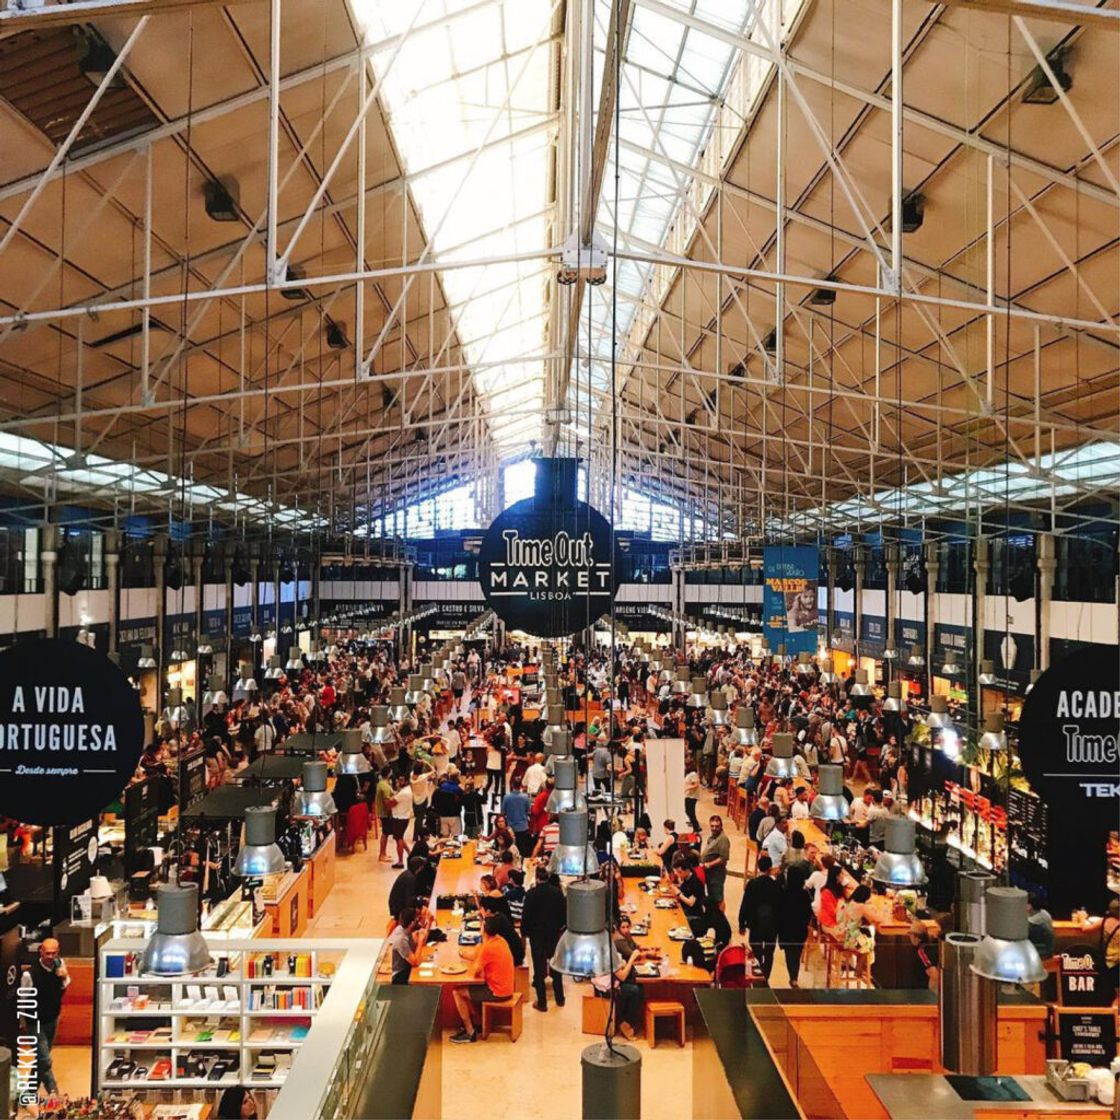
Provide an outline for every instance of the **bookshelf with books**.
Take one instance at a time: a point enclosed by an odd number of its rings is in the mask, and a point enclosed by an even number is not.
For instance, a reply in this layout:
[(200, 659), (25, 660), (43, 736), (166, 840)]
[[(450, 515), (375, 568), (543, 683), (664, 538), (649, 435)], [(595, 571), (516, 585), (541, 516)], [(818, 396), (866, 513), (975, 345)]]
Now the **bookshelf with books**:
[(96, 1090), (221, 1090), (234, 1084), (262, 1090), (281, 1087), (327, 996), (346, 949), (344, 943), (311, 947), (308, 942), (260, 940), (211, 944), (212, 967), (197, 975), (169, 978), (140, 974), (143, 940), (109, 940), (100, 951), (98, 989), (98, 1059), (95, 1070)]

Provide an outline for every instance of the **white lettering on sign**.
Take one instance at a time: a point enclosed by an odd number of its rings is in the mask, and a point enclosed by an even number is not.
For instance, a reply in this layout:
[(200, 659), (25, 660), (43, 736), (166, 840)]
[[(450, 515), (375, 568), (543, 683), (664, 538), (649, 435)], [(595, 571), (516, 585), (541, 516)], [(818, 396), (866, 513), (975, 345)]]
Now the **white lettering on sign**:
[(1093, 719), (1106, 719), (1120, 716), (1120, 690), (1113, 691), (1103, 690), (1098, 691), (1064, 690), (1059, 693), (1056, 714), (1058, 718)]
[(516, 529), (505, 530), (502, 535), (506, 545), (506, 563), (512, 566), (544, 567), (553, 566), (590, 568), (594, 563), (594, 546), (591, 534), (587, 532), (575, 538), (563, 530), (550, 539), (522, 538)]
[(1065, 739), (1067, 763), (1076, 764), (1090, 764), (1115, 763), (1120, 757), (1118, 752), (1117, 737), (1112, 735), (1085, 734), (1075, 724), (1065, 724), (1062, 728)]

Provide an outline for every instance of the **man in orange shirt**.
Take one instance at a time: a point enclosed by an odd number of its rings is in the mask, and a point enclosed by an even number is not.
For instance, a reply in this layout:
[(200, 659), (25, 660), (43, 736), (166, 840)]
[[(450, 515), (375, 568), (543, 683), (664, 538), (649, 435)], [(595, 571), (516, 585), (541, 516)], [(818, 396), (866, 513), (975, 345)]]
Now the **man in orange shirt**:
[(477, 950), (460, 949), (460, 957), (474, 961), (470, 984), (453, 988), (453, 997), (463, 1028), (451, 1037), (452, 1042), (466, 1043), (476, 1041), (478, 1036), (473, 1017), (475, 1008), (486, 1002), (507, 1000), (515, 991), (515, 966), (510, 948), (500, 933), (499, 921), (491, 915), (483, 921), (482, 942)]

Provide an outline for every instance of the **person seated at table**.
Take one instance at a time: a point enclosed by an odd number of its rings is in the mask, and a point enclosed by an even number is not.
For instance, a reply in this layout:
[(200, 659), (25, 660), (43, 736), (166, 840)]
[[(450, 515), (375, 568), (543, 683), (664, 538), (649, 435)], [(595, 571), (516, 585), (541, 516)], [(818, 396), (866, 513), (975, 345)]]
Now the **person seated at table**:
[(513, 831), (510, 827), (504, 815), (499, 813), (492, 816), (491, 831), (487, 834), (482, 836), (482, 840), (496, 845), (500, 835), (505, 835), (508, 839), (511, 845), (515, 844), (516, 837)]
[(524, 943), (513, 922), (509, 900), (502, 892), (497, 896), (480, 896), (478, 900), (480, 914), (483, 920), (492, 915), (499, 919), (499, 934), (507, 941), (515, 964), (517, 966), (524, 964)]
[(520, 924), (524, 906), (524, 902), (527, 892), (524, 886), (525, 873), (520, 869), (515, 868), (510, 870), (507, 880), (503, 886), (502, 890), (509, 907), (511, 918), (515, 924)]
[(663, 829), (665, 833), (665, 838), (655, 851), (662, 862), (666, 873), (671, 872), (671, 861), (677, 847), (678, 836), (675, 819), (666, 819), (663, 823)]
[(851, 895), (840, 903), (837, 913), (837, 924), (834, 934), (844, 948), (869, 955), (873, 953), (874, 945), (873, 926), (868, 905), (871, 898), (871, 887), (861, 883), (853, 891)]
[(648, 828), (638, 826), (635, 830), (634, 837), (628, 851), (628, 857), (632, 862), (649, 858), (650, 840)]
[(494, 846), (495, 864), (503, 862), (503, 857), (508, 854), (512, 856), (513, 866), (520, 868), (523, 863), (521, 855), (510, 836), (505, 833), (501, 833), (496, 836)]
[(706, 932), (707, 901), (705, 888), (689, 858), (681, 853), (674, 857), (670, 890), (679, 903), (693, 932), (699, 935)]
[(403, 908), (398, 917), (398, 921), (387, 938), (391, 953), (391, 984), (396, 985), (408, 985), (411, 969), (420, 965), (423, 959), (423, 952), (431, 922), (431, 912), (425, 908), (410, 907)]
[(475, 894), (476, 905), (481, 909), (484, 900), (490, 900), (493, 904), (487, 907), (492, 911), (502, 910), (509, 917), (509, 907), (504, 895), (501, 890), (494, 875), (490, 874), (485, 874), (480, 877), (479, 887)]
[(453, 1043), (474, 1043), (478, 1037), (474, 1013), (483, 1003), (508, 1000), (515, 992), (515, 964), (509, 944), (501, 935), (501, 924), (496, 915), (490, 914), (484, 919), (482, 927), (482, 942), (476, 949), (460, 947), (459, 954), (463, 959), (473, 962), (469, 985), (452, 987), (452, 997), (462, 1025), (461, 1029), (450, 1038)]
[(434, 845), (427, 830), (418, 826), (411, 849), (409, 867), (417, 860), (422, 860), (424, 865), (417, 873), (417, 896), (424, 898), (429, 898), (434, 885), (436, 865), (438, 858), (438, 844)]
[(613, 985), (617, 990), (617, 1029), (627, 1041), (633, 1041), (636, 1036), (635, 1028), (640, 1028), (645, 997), (633, 969), (641, 960), (659, 956), (658, 949), (643, 949), (638, 946), (631, 933), (631, 920), (625, 913), (618, 920), (614, 945), (620, 964), (613, 974), (614, 986), (611, 974), (607, 973), (593, 978), (592, 985), (597, 995), (608, 999)]
[(507, 849), (499, 854), (494, 870), (494, 878), (499, 888), (504, 889), (508, 881), (510, 872), (516, 869), (514, 858), (511, 850)]

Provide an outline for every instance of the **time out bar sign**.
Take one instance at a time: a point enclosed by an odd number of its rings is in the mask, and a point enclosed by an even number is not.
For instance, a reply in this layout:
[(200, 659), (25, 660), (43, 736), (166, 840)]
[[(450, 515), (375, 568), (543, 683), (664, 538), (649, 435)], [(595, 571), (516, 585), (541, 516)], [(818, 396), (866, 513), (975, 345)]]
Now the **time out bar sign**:
[(143, 746), (143, 720), (138, 696), (120, 669), (103, 655), (77, 642), (43, 639), (19, 643), (0, 654), (0, 813), (25, 822), (43, 825), (68, 825), (90, 819), (119, 795), (135, 770)]
[(576, 472), (574, 460), (538, 459), (535, 495), (509, 507), (489, 527), (479, 551), (479, 580), (488, 605), (508, 627), (546, 638), (570, 635), (595, 622), (609, 609), (617, 588), (617, 567), (613, 554), (614, 543), (610, 526), (601, 514), (575, 497)]

